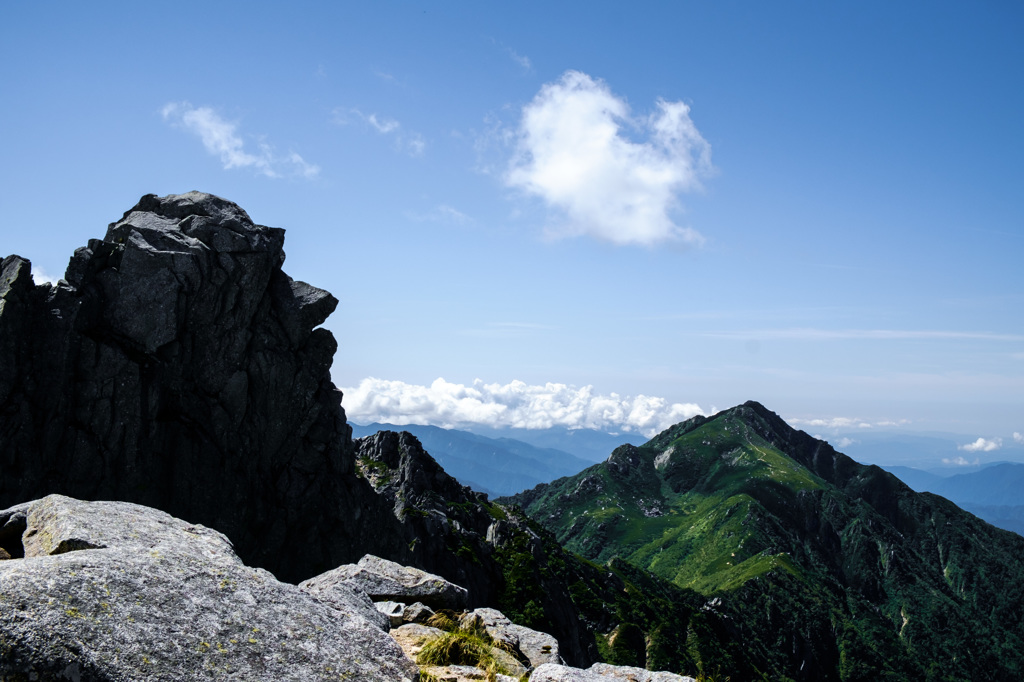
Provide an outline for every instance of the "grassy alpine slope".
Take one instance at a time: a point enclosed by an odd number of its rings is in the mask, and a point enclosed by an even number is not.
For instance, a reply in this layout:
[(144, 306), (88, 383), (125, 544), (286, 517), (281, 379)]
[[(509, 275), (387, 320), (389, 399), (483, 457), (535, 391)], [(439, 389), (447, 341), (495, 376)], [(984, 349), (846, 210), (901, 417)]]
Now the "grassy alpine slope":
[(641, 447), (621, 446), (606, 461), (575, 475), (512, 497), (569, 550), (601, 563), (614, 559), (645, 570), (708, 599), (708, 609), (730, 624), (759, 670), (796, 679), (1022, 679), (1024, 675), (1024, 538), (992, 527), (936, 495), (918, 494), (881, 469), (858, 464), (826, 444), (792, 428), (761, 405), (751, 402), (708, 418), (698, 417), (670, 428)]

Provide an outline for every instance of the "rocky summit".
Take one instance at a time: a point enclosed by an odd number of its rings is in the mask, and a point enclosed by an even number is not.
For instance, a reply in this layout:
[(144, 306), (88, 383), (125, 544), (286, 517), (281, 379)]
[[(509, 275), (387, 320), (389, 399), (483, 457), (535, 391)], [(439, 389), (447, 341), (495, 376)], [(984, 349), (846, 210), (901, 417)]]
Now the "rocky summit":
[(29, 261), (14, 255), (4, 259), (0, 279), (0, 507), (56, 492), (84, 499), (124, 500), (151, 506), (225, 532), (245, 560), (292, 581), (303, 579), (363, 555), (358, 547), (386, 553), (387, 538), (398, 538), (394, 520), (355, 472), (350, 433), (329, 370), (337, 345), (331, 333), (319, 326), (338, 304), (330, 293), (291, 278), (282, 271), (284, 230), (255, 224), (238, 205), (208, 194), (192, 192), (160, 198), (150, 194), (72, 256), (64, 280), (55, 286), (33, 284)]

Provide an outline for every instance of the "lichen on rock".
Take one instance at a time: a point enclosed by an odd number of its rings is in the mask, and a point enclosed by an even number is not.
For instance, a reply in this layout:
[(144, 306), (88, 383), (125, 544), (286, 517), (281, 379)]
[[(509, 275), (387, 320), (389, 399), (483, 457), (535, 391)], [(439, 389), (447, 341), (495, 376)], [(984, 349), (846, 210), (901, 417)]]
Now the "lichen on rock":
[[(0, 512), (0, 523), (20, 512), (27, 512), (25, 557), (0, 563), (0, 679), (61, 679), (72, 670), (71, 680), (324, 680), (353, 679), (384, 682), (413, 682), (419, 671), (392, 638), (356, 611), (342, 611), (293, 585), (279, 582), (268, 571), (243, 565), (224, 535), (150, 508), (123, 502), (84, 502), (61, 496), (52, 496)], [(71, 537), (79, 544), (73, 551), (51, 553)]]

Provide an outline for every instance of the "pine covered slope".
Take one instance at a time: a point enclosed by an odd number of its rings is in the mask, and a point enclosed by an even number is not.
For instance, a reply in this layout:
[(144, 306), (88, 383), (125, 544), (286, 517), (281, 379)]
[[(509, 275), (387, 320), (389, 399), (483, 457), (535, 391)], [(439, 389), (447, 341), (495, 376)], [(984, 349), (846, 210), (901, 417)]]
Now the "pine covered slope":
[(574, 476), (536, 487), (512, 498), (570, 549), (598, 562), (619, 559), (708, 597), (712, 609), (732, 626), (762, 673), (799, 679), (1022, 679), (1024, 675), (1024, 538), (993, 527), (938, 496), (916, 493), (879, 467), (860, 465), (823, 442), (795, 430), (763, 406), (752, 401), (709, 418), (698, 417), (672, 427), (641, 447), (622, 446), (605, 461)]

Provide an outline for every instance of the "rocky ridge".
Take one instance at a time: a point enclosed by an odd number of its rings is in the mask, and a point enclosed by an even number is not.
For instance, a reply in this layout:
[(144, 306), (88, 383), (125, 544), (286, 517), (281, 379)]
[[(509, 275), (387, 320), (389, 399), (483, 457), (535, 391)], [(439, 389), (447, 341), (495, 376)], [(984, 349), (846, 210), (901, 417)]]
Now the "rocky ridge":
[[(459, 485), (407, 434), (380, 434), (354, 444), (329, 371), (336, 344), (331, 334), (318, 326), (337, 305), (330, 293), (291, 279), (282, 269), (284, 230), (256, 225), (238, 205), (205, 193), (147, 197), (71, 258), (64, 280), (55, 286), (34, 284), (29, 261), (16, 255), (3, 259), (0, 277), (0, 508), (55, 494), (81, 499), (105, 499), (147, 506), (212, 529), (230, 539), (234, 560), (257, 577), (303, 583), (303, 593), (325, 605), (363, 602), (327, 572), (369, 554), (435, 573), (466, 589), (470, 605), (501, 609), (515, 624), (553, 633), (564, 661), (584, 667), (604, 657), (602, 648), (626, 618), (667, 624), (663, 614), (689, 612), (696, 604), (669, 607), (636, 598), (638, 584), (652, 577), (593, 565), (565, 552), (543, 529), (516, 509), (506, 509)], [(0, 536), (0, 558), (25, 559), (19, 513), (13, 513)], [(102, 556), (107, 548), (75, 545), (70, 538), (66, 561)], [(676, 666), (676, 661), (634, 650), (620, 660)], [(364, 603), (359, 611), (366, 622), (384, 623), (391, 615), (368, 613)], [(720, 642), (729, 635), (714, 623), (708, 641)], [(411, 618), (419, 607), (407, 603)]]
[[(682, 676), (636, 677), (640, 672), (606, 665), (586, 671), (563, 666), (554, 637), (516, 625), (495, 609), (478, 609), (456, 616), (485, 633), (513, 676), (499, 675), (472, 665), (416, 665), (412, 657), (443, 633), (440, 629), (409, 622), (388, 633), (391, 623), (371, 601), (382, 588), (391, 597), (399, 584), (403, 596), (449, 610), (465, 606), (466, 591), (437, 576), (371, 556), (295, 586), (279, 582), (265, 570), (244, 566), (224, 536), (204, 526), (191, 524), (154, 509), (124, 502), (84, 502), (56, 494), (0, 511), (0, 540), (8, 558), (0, 561), (0, 680), (132, 681), (137, 680), (322, 680), (357, 679), (369, 682), (411, 682), (418, 679), (461, 680), (495, 679), (516, 680), (622, 680), (683, 681)], [(427, 606), (411, 618), (418, 621), (433, 613)]]
[(237, 204), (207, 194), (194, 192), (160, 198), (150, 194), (72, 256), (64, 280), (54, 287), (32, 283), (30, 261), (13, 255), (4, 259), (0, 273), (0, 471), (0, 506), (55, 493), (86, 499), (123, 500), (151, 506), (220, 530), (231, 538), (241, 557), (288, 580), (301, 580), (362, 555), (357, 546), (388, 555), (386, 540), (397, 536), (396, 523), (354, 471), (350, 434), (329, 370), (337, 345), (331, 333), (319, 326), (338, 304), (333, 295), (284, 274), (284, 230), (255, 224)]

